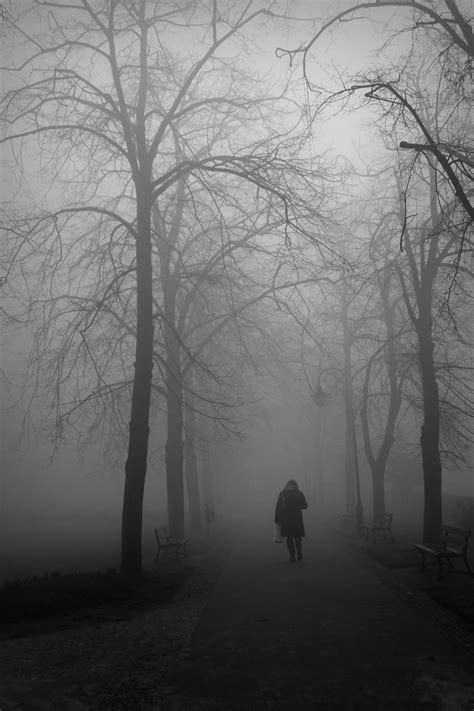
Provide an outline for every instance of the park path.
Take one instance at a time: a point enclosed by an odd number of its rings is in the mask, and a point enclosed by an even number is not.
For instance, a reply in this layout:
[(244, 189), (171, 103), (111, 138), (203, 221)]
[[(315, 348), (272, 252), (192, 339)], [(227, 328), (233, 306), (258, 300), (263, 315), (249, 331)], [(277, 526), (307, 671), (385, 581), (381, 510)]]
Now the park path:
[(167, 711), (196, 711), (203, 709), (254, 711), (264, 710), (405, 711), (471, 711), (474, 707), (474, 660), (464, 648), (438, 630), (426, 614), (410, 605), (378, 577), (372, 565), (338, 533), (310, 526), (304, 547), (304, 562), (290, 565), (285, 545), (272, 544), (272, 529), (255, 529), (244, 522), (220, 577), (195, 628), (185, 657), (177, 667), (173, 685), (159, 707)]

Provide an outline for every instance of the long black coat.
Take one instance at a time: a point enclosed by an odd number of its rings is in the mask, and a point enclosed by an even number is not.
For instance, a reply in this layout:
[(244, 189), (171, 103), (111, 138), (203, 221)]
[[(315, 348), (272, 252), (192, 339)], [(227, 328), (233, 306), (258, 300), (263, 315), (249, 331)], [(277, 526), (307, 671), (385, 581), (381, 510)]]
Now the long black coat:
[(287, 488), (280, 492), (276, 505), (275, 514), (275, 523), (280, 524), (282, 528), (282, 537), (305, 537), (305, 532), (302, 511), (307, 508), (307, 503), (304, 494), (297, 489), (291, 489)]

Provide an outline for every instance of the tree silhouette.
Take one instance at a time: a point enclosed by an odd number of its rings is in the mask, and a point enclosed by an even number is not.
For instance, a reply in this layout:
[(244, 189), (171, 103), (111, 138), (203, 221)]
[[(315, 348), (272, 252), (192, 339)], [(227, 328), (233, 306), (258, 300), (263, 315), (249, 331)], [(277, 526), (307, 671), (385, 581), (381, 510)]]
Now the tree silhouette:
[[(117, 413), (117, 432), (127, 447), (123, 504), (121, 571), (128, 575), (140, 575), (142, 508), (147, 463), (154, 362), (163, 365), (157, 353), (157, 327), (163, 331), (168, 350), (165, 373), (169, 409), (182, 407), (174, 373), (178, 328), (172, 323), (170, 305), (174, 296), (163, 283), (166, 299), (161, 311), (156, 309), (156, 275), (161, 271), (174, 227), (168, 224), (165, 233), (154, 220), (162, 202), (188, 185), (187, 200), (193, 200), (190, 178), (218, 194), (220, 180), (234, 181), (234, 187), (250, 186), (252, 198), (274, 212), (284, 229), (281, 240), (289, 240), (292, 232), (305, 229), (306, 213), (286, 174), (292, 164), (281, 147), (290, 125), (249, 74), (248, 67), (237, 68), (235, 57), (245, 45), (245, 28), (269, 17), (270, 11), (208, 2), (198, 8), (192, 3), (112, 0), (108, 2), (81, 0), (73, 5), (66, 2), (35, 2), (6, 17), (11, 48), (1, 115), (16, 177), (23, 160), (36, 207), (8, 216), (4, 285), (14, 290), (22, 278), (25, 299), (44, 319), (35, 340), (31, 363), (39, 383), (45, 372), (55, 409), (56, 437), (62, 437), (67, 426), (78, 426), (80, 413), (88, 407), (103, 429), (105, 411)], [(237, 117), (253, 131), (219, 131), (220, 122)], [(169, 458), (180, 456), (173, 439), (169, 447)], [(235, 58), (227, 63), (223, 48), (228, 45)], [(129, 397), (130, 416), (124, 424)]]

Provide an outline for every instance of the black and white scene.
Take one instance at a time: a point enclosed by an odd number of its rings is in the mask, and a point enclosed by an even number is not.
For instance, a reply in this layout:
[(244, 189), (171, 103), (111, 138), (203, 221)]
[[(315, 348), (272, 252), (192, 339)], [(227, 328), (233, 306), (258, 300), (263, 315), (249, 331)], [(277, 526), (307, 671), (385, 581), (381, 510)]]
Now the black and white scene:
[(0, 320), (0, 711), (474, 711), (474, 6), (472, 0), (1, 0), (0, 7), (1, 70)]

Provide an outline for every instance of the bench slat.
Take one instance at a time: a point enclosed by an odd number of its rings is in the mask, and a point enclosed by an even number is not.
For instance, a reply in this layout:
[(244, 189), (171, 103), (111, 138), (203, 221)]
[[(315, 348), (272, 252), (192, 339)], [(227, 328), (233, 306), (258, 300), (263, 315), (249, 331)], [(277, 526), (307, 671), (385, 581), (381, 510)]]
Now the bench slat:
[(451, 534), (457, 535), (465, 539), (465, 538), (469, 538), (471, 534), (471, 530), (465, 530), (457, 527), (451, 526), (445, 525), (447, 526), (443, 526), (443, 531), (447, 531)]

